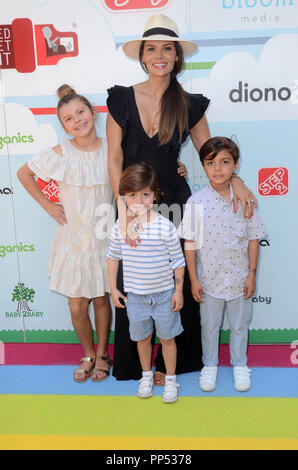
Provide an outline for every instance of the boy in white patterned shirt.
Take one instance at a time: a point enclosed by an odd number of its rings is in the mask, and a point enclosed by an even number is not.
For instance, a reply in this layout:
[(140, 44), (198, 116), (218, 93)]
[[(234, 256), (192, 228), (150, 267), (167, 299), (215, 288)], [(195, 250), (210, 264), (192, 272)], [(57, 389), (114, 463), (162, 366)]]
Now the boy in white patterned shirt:
[[(233, 195), (231, 179), (238, 166), (239, 150), (234, 142), (224, 137), (215, 137), (208, 140), (200, 149), (200, 160), (209, 179), (209, 184), (191, 196), (187, 202), (183, 219), (179, 228), (179, 235), (185, 239), (185, 258), (190, 277), (193, 297), (200, 304), (202, 345), (204, 366), (200, 375), (200, 388), (204, 391), (213, 391), (216, 387), (219, 335), (225, 308), (230, 328), (230, 353), (234, 376), (234, 386), (237, 391), (246, 391), (251, 387), (250, 371), (247, 367), (247, 359), (246, 355), (249, 325), (252, 319), (252, 297), (255, 291), (259, 248), (259, 239), (265, 235), (266, 231), (256, 210), (250, 219), (244, 218), (239, 207), (236, 213), (233, 209)], [(198, 211), (194, 209), (198, 203), (203, 209), (203, 222), (195, 221)], [(203, 244), (198, 248), (199, 232)], [(254, 202), (248, 200), (248, 205)]]

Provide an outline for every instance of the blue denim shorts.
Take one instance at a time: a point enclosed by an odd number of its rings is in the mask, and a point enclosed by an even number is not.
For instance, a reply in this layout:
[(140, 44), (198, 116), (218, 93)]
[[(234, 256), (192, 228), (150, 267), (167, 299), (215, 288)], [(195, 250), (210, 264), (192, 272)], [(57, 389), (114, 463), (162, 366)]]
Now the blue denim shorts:
[(156, 333), (159, 338), (167, 340), (177, 336), (184, 330), (181, 323), (180, 312), (173, 312), (171, 306), (171, 302), (174, 291), (174, 289), (150, 294), (142, 295), (131, 293), (127, 293), (127, 299), (126, 306), (129, 323), (129, 330), (130, 336), (133, 341), (139, 341), (145, 339), (153, 333), (155, 324)]

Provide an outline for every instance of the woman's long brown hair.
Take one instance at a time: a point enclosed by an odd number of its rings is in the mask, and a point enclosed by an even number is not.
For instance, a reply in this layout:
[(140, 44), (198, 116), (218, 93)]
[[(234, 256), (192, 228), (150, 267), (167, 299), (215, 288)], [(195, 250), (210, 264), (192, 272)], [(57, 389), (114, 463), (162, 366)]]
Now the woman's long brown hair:
[[(178, 58), (171, 73), (171, 82), (161, 98), (161, 110), (159, 130), (158, 134), (160, 145), (163, 145), (169, 142), (177, 125), (178, 125), (180, 141), (181, 143), (183, 131), (188, 129), (188, 100), (187, 95), (178, 81), (176, 77), (182, 70), (184, 62), (184, 58), (183, 51), (179, 43), (180, 42), (174, 42)], [(142, 60), (145, 41), (143, 41), (140, 48), (139, 55), (139, 61), (144, 71), (148, 72)]]

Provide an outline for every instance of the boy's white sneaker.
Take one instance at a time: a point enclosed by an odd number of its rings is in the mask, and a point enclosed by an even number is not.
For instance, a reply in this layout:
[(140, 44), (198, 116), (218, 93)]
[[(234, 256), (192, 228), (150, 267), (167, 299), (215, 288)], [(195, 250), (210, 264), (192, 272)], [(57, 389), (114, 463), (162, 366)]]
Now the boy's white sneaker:
[(237, 366), (233, 368), (234, 380), (234, 388), (238, 391), (246, 391), (250, 389), (251, 385), (251, 381), (250, 376), (251, 370), (246, 367), (248, 366)]
[(173, 403), (177, 401), (178, 397), (178, 389), (179, 385), (176, 381), (172, 380), (174, 381), (166, 381), (164, 387), (163, 391), (162, 400), (165, 403)]
[(200, 389), (206, 392), (210, 392), (216, 389), (216, 382), (218, 367), (216, 366), (204, 366), (200, 374), (199, 383)]
[(145, 375), (139, 380), (140, 384), (138, 389), (137, 396), (141, 398), (148, 398), (152, 396), (153, 382), (153, 375), (151, 376)]

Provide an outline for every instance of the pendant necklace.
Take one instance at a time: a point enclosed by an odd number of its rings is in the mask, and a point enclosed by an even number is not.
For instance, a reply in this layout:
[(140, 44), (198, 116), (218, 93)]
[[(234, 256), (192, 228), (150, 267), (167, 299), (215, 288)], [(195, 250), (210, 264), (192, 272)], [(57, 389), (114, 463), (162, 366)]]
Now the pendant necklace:
[(160, 109), (154, 116), (152, 121), (151, 128), (150, 127), (151, 134), (154, 134), (157, 128), (157, 122), (155, 120), (159, 113), (160, 113)]

